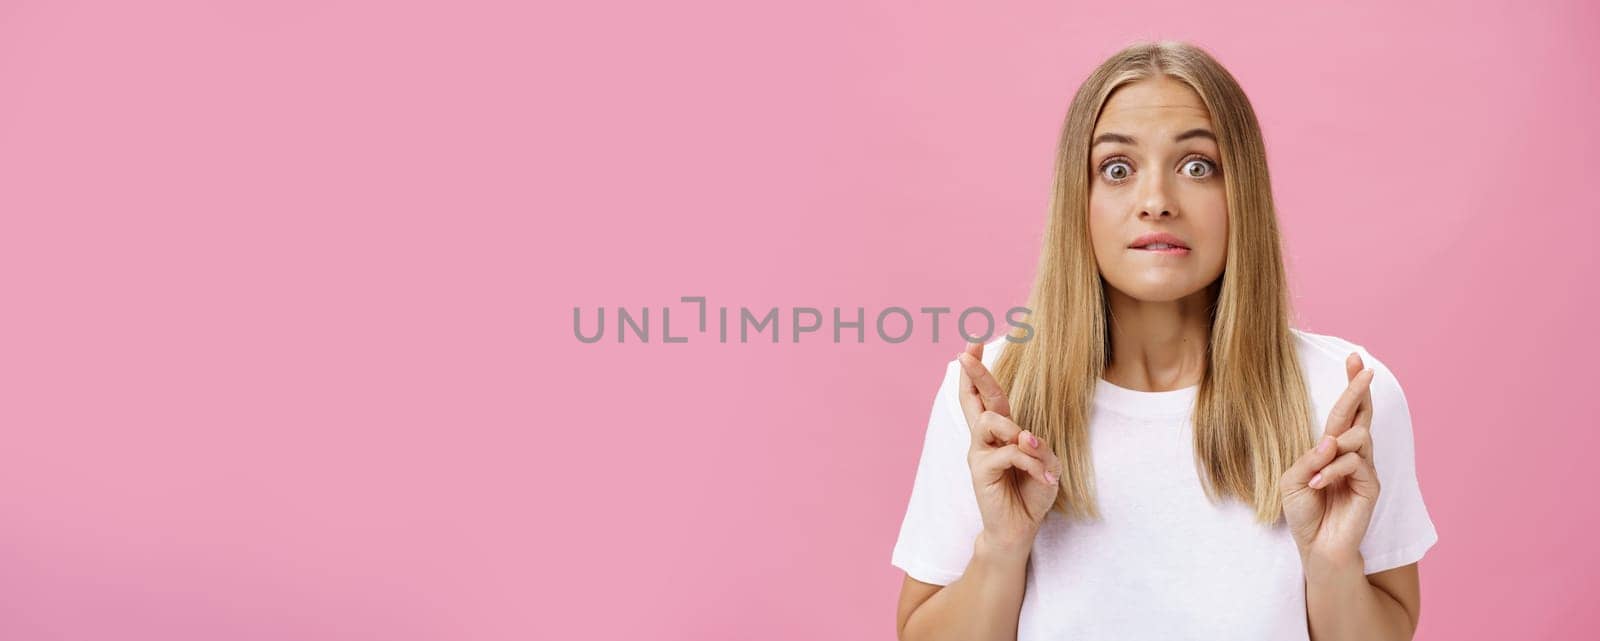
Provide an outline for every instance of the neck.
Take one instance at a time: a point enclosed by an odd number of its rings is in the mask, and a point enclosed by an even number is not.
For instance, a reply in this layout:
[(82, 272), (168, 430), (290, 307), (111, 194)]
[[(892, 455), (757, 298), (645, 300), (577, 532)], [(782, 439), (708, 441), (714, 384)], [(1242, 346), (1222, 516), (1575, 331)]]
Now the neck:
[(1153, 302), (1137, 300), (1108, 286), (1105, 290), (1110, 311), (1111, 358), (1102, 375), (1108, 382), (1128, 389), (1153, 392), (1171, 391), (1200, 384), (1207, 365), (1206, 350), (1211, 330), (1210, 307), (1215, 298), (1215, 287), (1208, 287), (1178, 300)]

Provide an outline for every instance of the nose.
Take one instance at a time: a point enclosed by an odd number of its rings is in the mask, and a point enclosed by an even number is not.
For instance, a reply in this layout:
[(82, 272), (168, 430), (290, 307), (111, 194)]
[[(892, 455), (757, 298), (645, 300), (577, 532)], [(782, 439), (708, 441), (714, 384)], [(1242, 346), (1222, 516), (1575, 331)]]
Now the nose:
[(1141, 180), (1143, 190), (1139, 197), (1140, 211), (1140, 218), (1170, 218), (1175, 216), (1174, 205), (1168, 193), (1168, 185), (1166, 180), (1158, 176), (1152, 176)]

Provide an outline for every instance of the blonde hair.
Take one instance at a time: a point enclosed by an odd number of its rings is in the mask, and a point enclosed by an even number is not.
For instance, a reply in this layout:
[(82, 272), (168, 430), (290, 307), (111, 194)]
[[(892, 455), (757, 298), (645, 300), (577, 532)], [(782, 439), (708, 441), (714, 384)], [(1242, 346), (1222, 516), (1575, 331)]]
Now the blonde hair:
[(1051, 209), (1029, 306), (1033, 338), (1008, 344), (997, 361), (994, 374), (1009, 394), (1015, 422), (1049, 442), (1063, 462), (1062, 489), (1053, 508), (1071, 517), (1099, 518), (1088, 429), (1089, 405), (1110, 356), (1109, 307), (1091, 247), (1087, 221), (1090, 139), (1103, 105), (1118, 87), (1164, 74), (1193, 88), (1209, 110), (1220, 150), (1229, 220), (1226, 261), (1214, 302), (1206, 358), (1193, 416), (1196, 466), (1208, 496), (1213, 502), (1232, 496), (1255, 508), (1258, 522), (1274, 524), (1283, 513), (1276, 482), (1291, 463), (1312, 446), (1312, 414), (1290, 327), (1290, 301), (1261, 130), (1249, 101), (1232, 75), (1204, 50), (1185, 42), (1136, 43), (1113, 55), (1090, 74), (1072, 100), (1059, 139)]

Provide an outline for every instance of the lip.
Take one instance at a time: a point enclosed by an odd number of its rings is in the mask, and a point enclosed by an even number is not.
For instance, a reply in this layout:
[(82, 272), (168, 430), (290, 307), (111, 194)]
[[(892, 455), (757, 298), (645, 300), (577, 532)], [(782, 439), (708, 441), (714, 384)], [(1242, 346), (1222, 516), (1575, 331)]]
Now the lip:
[[(1140, 236), (1131, 243), (1129, 248), (1150, 253), (1181, 256), (1189, 253), (1190, 249), (1185, 241), (1169, 233), (1162, 232), (1160, 233), (1148, 233)], [(1157, 243), (1167, 244), (1174, 246), (1167, 249), (1146, 249), (1145, 246)]]

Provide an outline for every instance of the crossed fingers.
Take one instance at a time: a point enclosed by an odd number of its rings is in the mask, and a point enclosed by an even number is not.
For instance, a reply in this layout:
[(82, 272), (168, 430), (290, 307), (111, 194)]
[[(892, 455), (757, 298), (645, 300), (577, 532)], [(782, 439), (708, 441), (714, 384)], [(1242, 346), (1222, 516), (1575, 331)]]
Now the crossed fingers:
[(1348, 386), (1329, 413), (1323, 435), (1315, 446), (1294, 463), (1282, 479), (1287, 489), (1304, 488), (1320, 489), (1337, 479), (1349, 477), (1355, 485), (1375, 490), (1377, 481), (1373, 458), (1371, 431), (1373, 411), (1370, 386), (1375, 374), (1373, 370), (1364, 366), (1359, 354), (1353, 352), (1346, 360)]
[(962, 410), (971, 433), (975, 452), (984, 452), (984, 456), (1001, 457), (1009, 461), (1007, 465), (1029, 472), (1046, 484), (1055, 485), (1062, 467), (1054, 452), (1031, 432), (1020, 427), (1011, 418), (1012, 409), (1006, 394), (996, 379), (982, 362), (983, 343), (969, 343), (958, 359), (961, 370), (959, 398)]

